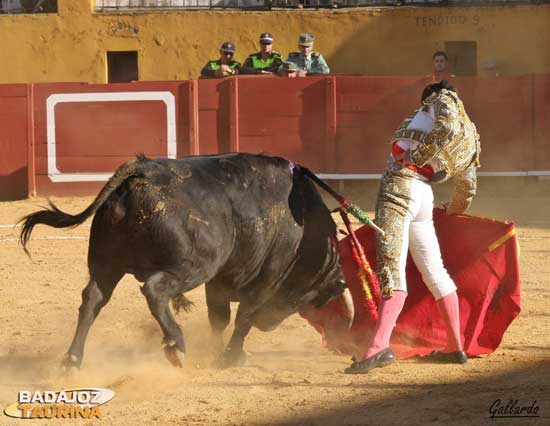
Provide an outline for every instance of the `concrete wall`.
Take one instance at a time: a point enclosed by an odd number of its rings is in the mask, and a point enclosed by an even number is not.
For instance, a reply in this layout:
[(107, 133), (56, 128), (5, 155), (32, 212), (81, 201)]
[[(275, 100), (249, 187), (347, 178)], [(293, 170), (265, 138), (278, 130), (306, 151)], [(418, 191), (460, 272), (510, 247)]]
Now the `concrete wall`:
[(477, 64), (495, 64), (500, 75), (550, 72), (550, 5), (473, 7), (463, 8), (412, 8), (352, 9), (332, 11), (297, 10), (262, 12), (209, 11), (129, 13), (94, 13), (92, 0), (59, 0), (59, 13), (44, 15), (0, 15), (0, 33), (2, 40), (0, 78), (1, 83), (72, 81), (100, 83), (106, 82), (105, 52), (111, 50), (137, 50), (139, 54), (139, 79), (148, 81), (196, 78), (205, 62), (217, 56), (219, 45), (226, 40), (233, 40), (237, 46), (236, 58), (242, 60), (258, 47), (258, 35), (265, 30), (275, 35), (275, 48), (285, 54), (295, 49), (298, 34), (304, 30), (317, 36), (316, 49), (324, 53), (334, 73), (377, 75), (422, 75), (430, 73), (432, 51), (444, 48), (444, 41), (477, 41)]

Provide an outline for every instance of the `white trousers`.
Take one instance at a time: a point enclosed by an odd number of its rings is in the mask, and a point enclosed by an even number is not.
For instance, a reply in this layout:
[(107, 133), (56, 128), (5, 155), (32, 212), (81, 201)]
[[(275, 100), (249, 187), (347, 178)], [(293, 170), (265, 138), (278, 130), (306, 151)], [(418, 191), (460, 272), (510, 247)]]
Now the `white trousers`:
[(429, 290), (437, 300), (455, 291), (456, 287), (443, 264), (440, 248), (436, 234), (433, 219), (434, 196), (430, 185), (417, 179), (412, 179), (410, 189), (410, 202), (404, 220), (403, 236), (399, 262), (400, 276), (400, 282), (395, 284), (395, 290), (407, 291), (406, 276), (405, 271), (408, 249), (411, 255)]

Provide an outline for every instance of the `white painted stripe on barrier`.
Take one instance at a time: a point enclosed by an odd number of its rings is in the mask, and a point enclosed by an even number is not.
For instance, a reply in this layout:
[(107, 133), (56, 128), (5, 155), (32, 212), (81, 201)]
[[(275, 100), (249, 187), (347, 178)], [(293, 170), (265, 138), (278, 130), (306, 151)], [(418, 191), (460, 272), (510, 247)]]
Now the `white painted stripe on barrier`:
[[(22, 224), (18, 223), (20, 224), (0, 224), (0, 228), (17, 228), (22, 226)], [(91, 225), (89, 224), (81, 224), (83, 225), (79, 225), (79, 227), (91, 227)]]
[(175, 99), (173, 93), (166, 91), (152, 91), (150, 92), (104, 92), (82, 93), (71, 93), (53, 94), (48, 97), (46, 101), (47, 137), (48, 176), (52, 182), (78, 182), (101, 181), (107, 180), (113, 173), (61, 173), (57, 167), (55, 124), (55, 107), (58, 103), (69, 102), (100, 102), (135, 101), (161, 101), (165, 103), (167, 114), (167, 158), (176, 158), (177, 150)]
[(521, 241), (524, 240), (543, 240), (550, 239), (550, 236), (538, 236), (534, 237), (528, 236), (523, 236), (519, 235), (518, 234), (517, 239)]
[[(107, 181), (112, 175), (112, 173), (75, 173), (71, 174), (58, 174), (56, 182), (90, 181)], [(320, 179), (333, 180), (368, 180), (381, 179), (382, 174), (328, 174), (322, 173), (317, 175)], [(485, 177), (507, 177), (550, 176), (550, 171), (535, 171), (515, 172), (509, 171), (507, 172), (478, 172), (478, 176)], [(73, 177), (79, 176), (78, 181)]]
[(492, 177), (499, 176), (517, 177), (534, 176), (550, 176), (550, 171), (546, 171), (542, 170), (543, 171), (532, 171), (514, 172), (510, 171), (502, 172), (478, 172), (478, 176), (494, 176)]
[[(88, 238), (89, 237), (75, 236), (46, 236), (42, 237), (34, 237), (29, 240), (87, 240)], [(18, 242), (20, 238), (16, 238), (10, 237), (4, 238), (0, 237), (0, 242)]]
[(107, 181), (114, 173), (60, 173), (56, 175), (49, 175), (50, 179), (54, 182), (100, 182)]
[[(514, 177), (537, 176), (550, 176), (550, 171), (546, 171), (527, 171), (515, 172), (511, 171), (499, 172), (478, 172), (478, 176), (487, 177)], [(383, 176), (380, 174), (329, 174), (321, 173), (316, 175), (321, 179), (334, 180), (360, 180), (379, 179)]]
[(321, 173), (316, 175), (321, 179), (332, 180), (354, 180), (375, 179), (379, 179), (383, 176), (380, 174), (329, 174)]

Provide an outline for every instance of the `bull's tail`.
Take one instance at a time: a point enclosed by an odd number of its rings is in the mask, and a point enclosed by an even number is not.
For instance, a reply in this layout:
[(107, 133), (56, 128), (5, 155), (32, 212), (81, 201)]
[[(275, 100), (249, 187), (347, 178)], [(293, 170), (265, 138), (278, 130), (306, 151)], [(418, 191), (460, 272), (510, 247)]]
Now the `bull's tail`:
[(28, 245), (34, 227), (39, 224), (44, 224), (52, 227), (59, 228), (76, 227), (82, 223), (95, 212), (124, 181), (130, 177), (139, 174), (139, 166), (146, 158), (140, 155), (136, 160), (132, 160), (119, 167), (100, 192), (92, 203), (83, 211), (75, 215), (68, 214), (60, 210), (53, 202), (49, 201), (49, 207), (28, 215), (20, 219), (19, 223), (22, 223), (22, 228), (19, 239), (20, 243), (27, 254), (29, 256)]
[(192, 301), (185, 297), (183, 293), (172, 298), (172, 303), (175, 313), (178, 314), (183, 310), (185, 312), (190, 312), (195, 304)]

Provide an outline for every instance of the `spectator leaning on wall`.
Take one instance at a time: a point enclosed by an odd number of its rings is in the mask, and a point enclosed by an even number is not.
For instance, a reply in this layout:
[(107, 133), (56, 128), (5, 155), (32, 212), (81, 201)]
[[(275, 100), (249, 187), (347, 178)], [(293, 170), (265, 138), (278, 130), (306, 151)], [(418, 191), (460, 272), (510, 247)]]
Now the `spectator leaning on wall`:
[(294, 62), (284, 61), (280, 67), (279, 70), (278, 74), (282, 77), (293, 78), (297, 77), (298, 75), (299, 68), (298, 67)]
[(241, 74), (272, 74), (278, 70), (282, 63), (282, 58), (279, 52), (273, 51), (273, 36), (269, 33), (262, 33), (259, 40), (261, 48), (259, 52), (249, 55), (245, 62), (241, 70)]
[(235, 47), (233, 43), (229, 42), (224, 42), (220, 49), (220, 59), (209, 61), (203, 68), (201, 72), (201, 78), (222, 78), (228, 76), (235, 75), (239, 73), (241, 67), (240, 63), (232, 59), (235, 52)]
[(448, 58), (446, 53), (442, 51), (437, 51), (433, 54), (432, 58), (433, 72), (432, 70), (431, 80), (434, 82), (439, 82), (443, 80), (448, 80), (456, 75), (450, 73), (448, 67)]
[(287, 58), (287, 62), (292, 62), (296, 64), (299, 69), (298, 76), (302, 77), (302, 76), (318, 74), (328, 74), (330, 71), (329, 67), (321, 53), (313, 51), (314, 36), (303, 32), (299, 37), (299, 52), (291, 52)]

